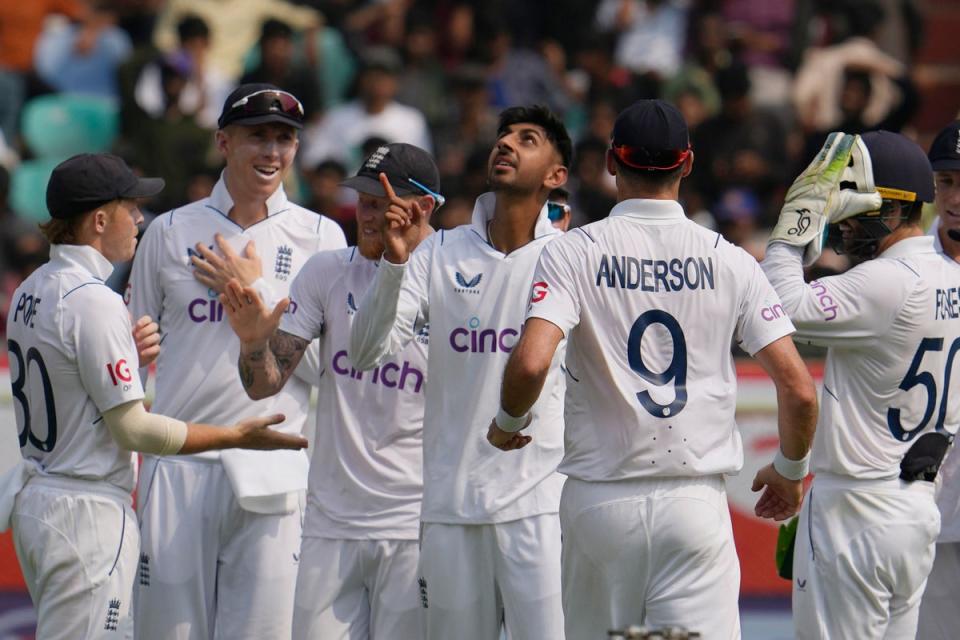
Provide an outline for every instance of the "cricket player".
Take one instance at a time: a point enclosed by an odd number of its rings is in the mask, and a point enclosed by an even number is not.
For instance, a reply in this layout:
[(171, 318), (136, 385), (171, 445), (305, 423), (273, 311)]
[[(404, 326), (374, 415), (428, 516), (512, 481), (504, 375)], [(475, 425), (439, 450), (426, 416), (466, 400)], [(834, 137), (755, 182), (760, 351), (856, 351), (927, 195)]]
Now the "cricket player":
[[(960, 406), (949, 402), (954, 358), (960, 347), (960, 311), (956, 305), (960, 266), (935, 248), (933, 237), (925, 236), (919, 224), (922, 203), (934, 200), (934, 181), (927, 155), (914, 143), (900, 135), (880, 130), (856, 136), (833, 132), (818, 155), (791, 186), (762, 264), (797, 329), (796, 341), (828, 347), (819, 420), (812, 455), (813, 480), (798, 523), (793, 566), (793, 613), (796, 638), (913, 638), (916, 631), (920, 600), (932, 562), (941, 521), (934, 500), (934, 478), (960, 420)], [(802, 267), (817, 258), (828, 224), (832, 245), (862, 261), (844, 274), (804, 283)]]
[(558, 362), (551, 372), (546, 395), (534, 410), (534, 423), (540, 426), (545, 436), (517, 457), (501, 456), (483, 440), (489, 418), (484, 411), (495, 399), (502, 368), (519, 335), (533, 270), (543, 246), (562, 233), (551, 225), (546, 205), (549, 191), (565, 183), (572, 145), (563, 124), (544, 107), (513, 107), (500, 113), (497, 141), (488, 158), (488, 179), (492, 192), (481, 195), (475, 205), (472, 224), (434, 234), (411, 251), (419, 236), (420, 209), (416, 203), (396, 200), (385, 217), (383, 260), (354, 317), (349, 352), (357, 370), (370, 370), (400, 351), (428, 326), (431, 337), (423, 429), (424, 485), (420, 565), (422, 597), (429, 639), (497, 640), (503, 619), (513, 640), (563, 638), (559, 577), (560, 535), (557, 513), (562, 478), (555, 472), (562, 453), (562, 380)]
[[(51, 261), (37, 270), (16, 289), (7, 327), (13, 397), (23, 461), (0, 481), (0, 531), (12, 527), (16, 553), (38, 615), (37, 638), (132, 638), (131, 602), (140, 542), (131, 500), (136, 464), (135, 450), (155, 455), (183, 454), (232, 447), (301, 449), (307, 445), (304, 438), (265, 429), (284, 417), (241, 420), (233, 428), (189, 423), (144, 411), (141, 381), (135, 374), (138, 358), (129, 315), (120, 297), (104, 285), (114, 263), (133, 259), (138, 224), (143, 220), (137, 200), (160, 192), (164, 182), (156, 178), (137, 178), (120, 158), (106, 154), (82, 154), (66, 160), (54, 169), (47, 188), (47, 205), (53, 220), (40, 226), (51, 243)], [(137, 325), (151, 327), (149, 319)], [(151, 344), (142, 353), (155, 351)]]
[[(235, 370), (240, 346), (228, 323), (219, 297), (221, 285), (199, 263), (215, 254), (209, 247), (221, 247), (223, 260), (244, 261), (264, 270), (254, 284), (270, 305), (286, 295), (291, 282), (308, 258), (319, 251), (345, 247), (344, 234), (333, 221), (289, 202), (280, 182), (293, 163), (304, 115), (300, 102), (292, 95), (266, 84), (241, 85), (228, 96), (220, 116), (216, 143), (227, 164), (210, 197), (163, 214), (147, 229), (132, 268), (129, 304), (135, 315), (146, 314), (158, 319), (165, 346), (157, 361), (155, 410), (184, 419), (228, 422), (253, 410), (283, 412), (288, 418), (283, 427), (289, 433), (301, 433), (306, 420), (310, 383), (297, 377), (274, 397), (256, 403), (248, 399)], [(143, 640), (220, 638), (265, 640), (290, 638), (308, 461), (304, 452), (207, 454), (166, 459), (146, 457), (138, 488), (143, 547), (137, 593), (137, 637)]]
[[(951, 452), (940, 471), (937, 502), (941, 517), (941, 528), (936, 547), (935, 558), (921, 602), (917, 637), (932, 640), (951, 640), (960, 628), (960, 611), (955, 602), (955, 595), (960, 589), (960, 455)], [(942, 130), (934, 140), (928, 153), (935, 179), (935, 205), (937, 217), (930, 233), (935, 234), (935, 246), (956, 261), (960, 261), (960, 121), (954, 121)]]
[(676, 107), (661, 100), (642, 100), (625, 109), (616, 119), (606, 167), (616, 179), (619, 200), (606, 219), (576, 229), (547, 246), (539, 259), (524, 330), (504, 372), (499, 412), (489, 428), (488, 440), (500, 449), (525, 451), (543, 436), (529, 418), (561, 341), (566, 338), (565, 454), (559, 470), (567, 475), (560, 506), (563, 543), (563, 599), (567, 638), (586, 638), (639, 622), (649, 627), (682, 626), (711, 638), (739, 639), (738, 595), (740, 575), (722, 475), (741, 470), (744, 450), (735, 424), (736, 376), (731, 350), (733, 340), (757, 359), (775, 382), (778, 394), (781, 447), (773, 463), (757, 473), (753, 490), (767, 487), (756, 508), (757, 516), (784, 519), (798, 511), (816, 414), (816, 390), (789, 336), (794, 329), (753, 257), (688, 219), (677, 201), (681, 180), (689, 175), (694, 162), (686, 124)]
[[(427, 223), (430, 212), (442, 202), (438, 169), (427, 151), (406, 143), (384, 144), (366, 159), (358, 174), (342, 184), (358, 191), (358, 246), (311, 256), (291, 286), (290, 301), (281, 301), (272, 314), (253, 289), (230, 285), (222, 298), (228, 318), (241, 341), (239, 367), (243, 383), (250, 398), (265, 398), (282, 390), (311, 341), (319, 338), (323, 363), (320, 375), (316, 435), (311, 464), (292, 633), (297, 640), (317, 638), (423, 638), (424, 630), (417, 569), (422, 480), (422, 428), (429, 331), (420, 331), (397, 356), (384, 362), (371, 373), (355, 370), (349, 355), (350, 328), (360, 300), (379, 269), (383, 250), (381, 229), (386, 212), (396, 201), (415, 203), (421, 210), (420, 240), (433, 232)], [(297, 314), (282, 313), (288, 304), (297, 304)]]

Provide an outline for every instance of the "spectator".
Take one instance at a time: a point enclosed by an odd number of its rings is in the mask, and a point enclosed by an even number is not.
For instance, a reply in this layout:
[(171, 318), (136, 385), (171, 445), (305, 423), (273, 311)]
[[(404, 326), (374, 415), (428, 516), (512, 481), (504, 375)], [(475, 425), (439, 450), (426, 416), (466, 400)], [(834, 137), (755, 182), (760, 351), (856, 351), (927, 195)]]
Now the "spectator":
[[(215, 129), (220, 107), (232, 87), (226, 77), (209, 63), (209, 55), (211, 44), (210, 29), (206, 22), (198, 16), (190, 14), (183, 17), (177, 25), (177, 34), (179, 45), (172, 55), (188, 59), (190, 72), (179, 98), (181, 112), (195, 116), (198, 124), (207, 129)], [(135, 88), (135, 100), (140, 109), (155, 118), (160, 117), (166, 107), (162, 93), (159, 65), (156, 61), (143, 68), (137, 80)]]
[(477, 149), (488, 150), (496, 138), (497, 118), (495, 113), (489, 106), (489, 93), (485, 71), (482, 66), (475, 64), (463, 64), (451, 76), (450, 81), (453, 99), (446, 124), (438, 129), (436, 133), (437, 156), (443, 185), (454, 184), (463, 173), (467, 160), (472, 152)]
[(309, 193), (306, 207), (310, 210), (320, 213), (334, 220), (340, 225), (344, 232), (348, 246), (356, 245), (357, 235), (357, 229), (355, 215), (355, 197), (344, 196), (344, 188), (339, 185), (347, 176), (346, 168), (340, 163), (335, 160), (325, 160), (314, 167), (304, 170), (305, 183)]
[(605, 31), (611, 31), (619, 34), (616, 48), (615, 61), (635, 74), (648, 77), (655, 82), (671, 77), (679, 70), (682, 60), (682, 54), (686, 38), (687, 12), (684, 4), (676, 0), (603, 0), (598, 6), (596, 18), (598, 27)]
[(297, 31), (317, 29), (323, 20), (315, 9), (283, 0), (168, 0), (159, 13), (154, 38), (157, 47), (164, 51), (173, 51), (177, 45), (176, 25), (187, 15), (194, 15), (203, 19), (210, 28), (211, 42), (209, 57), (210, 68), (215, 69), (230, 81), (234, 81), (242, 75), (244, 58), (258, 40), (263, 22), (271, 18), (281, 20)]
[(540, 53), (528, 48), (513, 47), (513, 35), (505, 24), (499, 24), (494, 27), (492, 34), (484, 39), (491, 93), (491, 103), (497, 110), (514, 105), (544, 104), (560, 115), (564, 115), (571, 105), (571, 100), (565, 89), (562, 78), (558, 76)]
[(402, 105), (395, 100), (398, 90), (398, 77), (402, 64), (398, 55), (393, 49), (377, 47), (369, 49), (363, 58), (363, 65), (357, 80), (358, 95), (355, 100), (330, 110), (319, 123), (306, 130), (303, 135), (304, 154), (303, 163), (309, 166), (331, 158), (342, 162), (350, 169), (357, 167), (362, 157), (360, 145), (370, 137), (378, 136), (390, 142), (405, 142), (430, 151), (432, 147), (426, 121), (422, 113), (412, 107)]
[(717, 229), (724, 238), (731, 243), (740, 247), (759, 261), (763, 258), (766, 237), (757, 237), (758, 232), (757, 221), (761, 211), (760, 203), (756, 196), (748, 189), (738, 188), (725, 191), (713, 208), (712, 213), (717, 225)]
[(78, 23), (66, 24), (60, 21), (48, 24), (37, 42), (34, 58), (34, 62), (38, 76), (57, 91), (67, 93), (89, 94), (117, 100), (119, 96), (117, 77), (118, 66), (132, 53), (132, 44), (127, 34), (116, 25), (117, 14), (105, 0), (89, 0), (82, 3)]
[(575, 150), (573, 172), (573, 217), (572, 226), (576, 227), (605, 218), (616, 203), (616, 190), (606, 169), (606, 153), (608, 146), (609, 132), (606, 139), (589, 138), (578, 143)]
[(405, 63), (399, 79), (398, 101), (422, 111), (432, 129), (443, 125), (448, 117), (449, 95), (447, 91), (444, 70), (437, 56), (437, 38), (436, 31), (427, 17), (419, 14), (411, 13), (408, 17), (408, 27), (404, 42), (404, 53)]
[(721, 113), (703, 122), (692, 137), (692, 142), (701, 170), (693, 174), (695, 185), (709, 201), (717, 201), (725, 190), (735, 187), (748, 187), (760, 198), (762, 211), (769, 211), (773, 197), (785, 178), (787, 162), (784, 142), (786, 134), (779, 119), (771, 113), (754, 107), (750, 98), (750, 82), (747, 70), (741, 63), (735, 63), (717, 74), (716, 83), (722, 99)]
[(269, 83), (293, 94), (299, 97), (304, 108), (308, 121), (319, 121), (322, 114), (321, 109), (322, 103), (316, 74), (294, 60), (294, 31), (289, 25), (279, 20), (270, 18), (263, 23), (259, 44), (260, 56), (259, 66), (245, 74), (240, 81), (241, 84), (254, 83)]

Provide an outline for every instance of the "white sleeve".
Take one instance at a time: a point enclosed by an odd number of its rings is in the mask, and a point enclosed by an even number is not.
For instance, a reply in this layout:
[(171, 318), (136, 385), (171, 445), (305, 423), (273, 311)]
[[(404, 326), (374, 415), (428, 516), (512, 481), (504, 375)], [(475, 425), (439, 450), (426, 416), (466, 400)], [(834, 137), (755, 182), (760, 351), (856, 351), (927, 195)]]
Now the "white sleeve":
[(322, 287), (330, 278), (319, 268), (322, 257), (318, 254), (310, 258), (291, 283), (289, 295), (291, 302), (287, 312), (281, 319), (280, 330), (310, 341), (293, 374), (310, 385), (317, 385), (320, 373), (320, 342), (316, 339), (322, 334), (325, 321), (325, 310)]
[(804, 282), (801, 258), (802, 249), (781, 243), (772, 243), (768, 248), (762, 264), (762, 268), (780, 297), (784, 308), (796, 327), (795, 339), (799, 342), (827, 347), (838, 346), (853, 348), (869, 346), (888, 332), (911, 289), (904, 276), (909, 273), (906, 267), (890, 260), (870, 260), (839, 275), (826, 277), (808, 284)]
[[(161, 339), (163, 338), (164, 326), (162, 321), (163, 295), (161, 272), (161, 260), (163, 248), (163, 239), (162, 226), (167, 222), (169, 214), (157, 218), (146, 230), (137, 248), (124, 298), (134, 322), (144, 315), (149, 315), (160, 327)], [(147, 378), (147, 368), (139, 372), (144, 385)], [(138, 360), (134, 360), (134, 365), (138, 364)]]
[(421, 243), (411, 256), (406, 264), (396, 265), (381, 259), (377, 273), (372, 283), (363, 296), (352, 324), (349, 349), (350, 359), (358, 370), (372, 369), (389, 356), (398, 352), (412, 340), (417, 330), (429, 322), (428, 309), (429, 272), (432, 259), (433, 239), (437, 234), (433, 234)]
[(765, 347), (778, 339), (795, 332), (794, 326), (786, 313), (776, 292), (754, 258), (745, 254), (741, 254), (745, 264), (741, 271), (746, 279), (746, 285), (741, 293), (740, 307), (736, 330), (736, 339), (741, 348), (752, 356)]
[(565, 237), (548, 244), (541, 253), (534, 275), (527, 318), (539, 318), (549, 321), (561, 329), (565, 337), (569, 337), (569, 331), (580, 323), (580, 300), (577, 289), (577, 265), (584, 265), (584, 256), (567, 242)]
[(140, 378), (136, 375), (138, 356), (128, 313), (119, 296), (104, 287), (102, 291), (78, 292), (84, 299), (76, 301), (85, 310), (84, 314), (76, 317), (72, 329), (80, 378), (85, 390), (101, 413), (126, 402), (143, 399), (144, 393)]

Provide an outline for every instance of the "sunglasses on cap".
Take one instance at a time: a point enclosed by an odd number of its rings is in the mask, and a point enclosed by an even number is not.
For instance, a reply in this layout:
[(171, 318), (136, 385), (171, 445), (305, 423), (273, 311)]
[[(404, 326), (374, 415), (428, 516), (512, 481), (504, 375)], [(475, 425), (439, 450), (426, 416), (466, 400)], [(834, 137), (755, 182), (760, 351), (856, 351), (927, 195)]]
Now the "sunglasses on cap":
[(300, 101), (290, 93), (274, 89), (264, 89), (250, 94), (232, 103), (228, 115), (232, 119), (239, 115), (246, 115), (255, 116), (273, 112), (280, 112), (297, 121), (301, 121), (304, 116), (304, 110)]
[(412, 178), (406, 178), (409, 182), (426, 194), (432, 196), (436, 202), (435, 210), (441, 208), (445, 202), (445, 197), (438, 193), (430, 189), (418, 181)]
[(548, 219), (554, 222), (562, 219), (566, 214), (570, 212), (570, 205), (551, 201), (547, 201)]
[(635, 147), (628, 145), (612, 145), (613, 152), (620, 161), (632, 168), (644, 170), (671, 170), (680, 166), (691, 153), (690, 146), (682, 150), (652, 150), (642, 147)]

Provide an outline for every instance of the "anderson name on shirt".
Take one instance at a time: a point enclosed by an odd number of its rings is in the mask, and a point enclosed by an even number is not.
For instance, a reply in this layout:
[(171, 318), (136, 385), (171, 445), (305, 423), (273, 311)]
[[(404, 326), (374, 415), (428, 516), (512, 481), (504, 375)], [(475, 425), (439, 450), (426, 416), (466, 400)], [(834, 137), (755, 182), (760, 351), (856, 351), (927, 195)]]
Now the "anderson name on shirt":
[(686, 289), (696, 290), (715, 289), (714, 265), (712, 257), (698, 257), (672, 258), (668, 260), (643, 258), (628, 256), (602, 255), (596, 277), (596, 286), (602, 286), (650, 292), (674, 292)]

